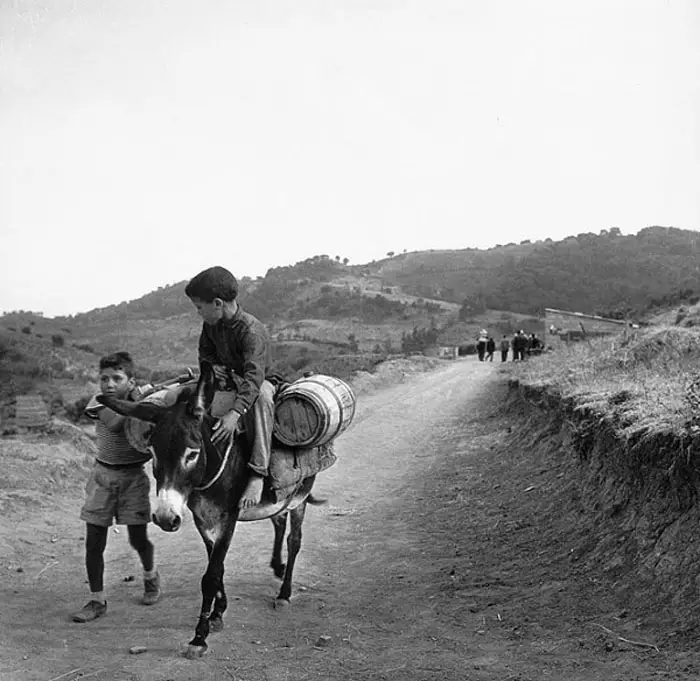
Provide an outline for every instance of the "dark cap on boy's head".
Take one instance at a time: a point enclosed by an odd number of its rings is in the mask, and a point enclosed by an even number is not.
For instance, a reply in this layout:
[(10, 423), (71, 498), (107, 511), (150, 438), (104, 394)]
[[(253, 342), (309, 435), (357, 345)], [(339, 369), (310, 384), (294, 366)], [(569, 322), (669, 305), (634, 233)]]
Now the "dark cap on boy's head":
[(215, 266), (210, 268), (203, 270), (190, 280), (185, 289), (185, 294), (190, 298), (195, 298), (207, 302), (212, 302), (216, 297), (226, 302), (232, 302), (238, 295), (238, 282), (232, 273), (224, 267), (219, 266)]

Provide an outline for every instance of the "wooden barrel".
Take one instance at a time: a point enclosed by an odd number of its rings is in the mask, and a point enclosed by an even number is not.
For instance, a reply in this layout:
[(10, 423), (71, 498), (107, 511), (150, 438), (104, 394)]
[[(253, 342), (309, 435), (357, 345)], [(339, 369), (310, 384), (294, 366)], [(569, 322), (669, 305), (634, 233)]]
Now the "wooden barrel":
[(355, 413), (356, 401), (354, 393), (348, 384), (337, 378), (319, 374), (299, 379), (285, 388), (275, 399), (275, 413), (273, 433), (277, 440), (285, 445), (296, 447), (311, 447), (325, 444), (345, 431), (352, 421)]

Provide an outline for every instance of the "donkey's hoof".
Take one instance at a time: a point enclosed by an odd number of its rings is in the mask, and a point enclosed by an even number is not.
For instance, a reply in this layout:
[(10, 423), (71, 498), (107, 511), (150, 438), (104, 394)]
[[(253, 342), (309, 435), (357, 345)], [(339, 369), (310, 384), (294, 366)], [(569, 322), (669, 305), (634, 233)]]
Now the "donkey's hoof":
[(286, 598), (281, 598), (279, 597), (275, 599), (274, 604), (273, 604), (275, 609), (283, 609), (290, 608), (291, 604), (290, 600)]
[(275, 564), (274, 561), (271, 561), (270, 566), (272, 568), (275, 575), (278, 579), (283, 580), (285, 575), (286, 567), (286, 563), (281, 563)]
[(219, 632), (223, 629), (224, 625), (223, 620), (221, 616), (212, 616), (209, 621), (210, 631), (213, 633)]
[(200, 645), (194, 645), (189, 643), (183, 645), (180, 652), (182, 656), (188, 659), (196, 659), (202, 657), (207, 651), (208, 647), (206, 644)]

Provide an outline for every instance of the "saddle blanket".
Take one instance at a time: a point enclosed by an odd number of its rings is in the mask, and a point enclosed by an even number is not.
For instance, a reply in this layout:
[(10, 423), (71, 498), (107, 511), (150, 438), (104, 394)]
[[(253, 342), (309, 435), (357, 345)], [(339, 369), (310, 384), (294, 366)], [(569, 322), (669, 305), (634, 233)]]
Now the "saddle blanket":
[(289, 448), (273, 447), (270, 458), (269, 483), (278, 501), (292, 492), (302, 480), (325, 470), (334, 464), (337, 460), (332, 441), (317, 447), (300, 449), (296, 448)]
[[(334, 451), (333, 440), (317, 447), (301, 448), (294, 448), (281, 444), (273, 436), (268, 479), (268, 483), (277, 500), (280, 500), (292, 492), (302, 480), (325, 470), (335, 463), (337, 459)], [(236, 396), (234, 392), (217, 391), (214, 396), (210, 411), (215, 416), (219, 416), (229, 410)]]

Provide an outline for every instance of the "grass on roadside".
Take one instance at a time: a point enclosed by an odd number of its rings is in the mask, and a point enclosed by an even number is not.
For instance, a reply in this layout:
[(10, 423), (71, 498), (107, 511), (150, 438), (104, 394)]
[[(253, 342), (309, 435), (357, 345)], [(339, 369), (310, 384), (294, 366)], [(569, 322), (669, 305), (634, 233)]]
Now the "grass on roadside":
[(700, 434), (700, 331), (690, 328), (663, 326), (635, 331), (627, 340), (621, 334), (572, 344), (567, 347), (508, 367), (515, 378), (525, 385), (543, 388), (573, 401), (574, 408), (598, 414), (607, 420), (621, 436), (648, 436), (664, 433), (683, 436)]

